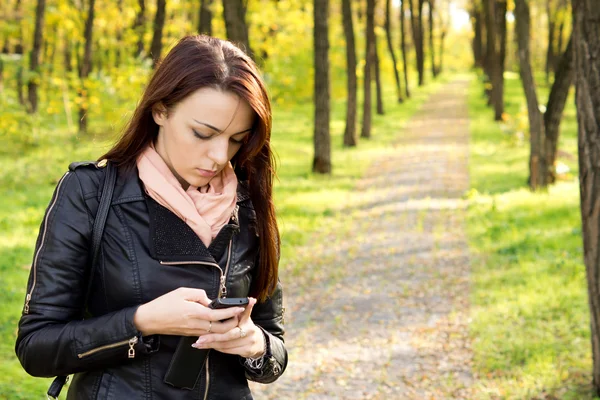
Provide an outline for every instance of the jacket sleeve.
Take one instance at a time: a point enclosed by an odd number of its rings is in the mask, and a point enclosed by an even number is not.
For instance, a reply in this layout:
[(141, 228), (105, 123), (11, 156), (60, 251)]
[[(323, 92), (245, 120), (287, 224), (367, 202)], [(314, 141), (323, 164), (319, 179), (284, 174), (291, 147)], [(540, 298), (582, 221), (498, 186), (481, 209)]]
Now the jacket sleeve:
[(119, 364), (148, 351), (148, 347), (141, 339), (141, 335), (132, 322), (137, 307), (131, 307), (107, 314), (83, 320), (82, 316), (89, 272), (89, 255), (93, 218), (87, 207), (76, 172), (70, 171), (65, 174), (58, 184), (41, 225), (30, 273), (25, 304), (19, 323), (15, 350), (24, 369), (33, 376), (47, 377), (62, 375)]
[(281, 284), (278, 282), (275, 290), (273, 294), (263, 302), (256, 304), (252, 311), (251, 317), (254, 323), (261, 328), (265, 336), (267, 351), (258, 368), (254, 368), (247, 362), (243, 363), (246, 369), (246, 377), (250, 380), (262, 383), (271, 383), (280, 377), (283, 373), (287, 365), (288, 357), (284, 342), (283, 296)]

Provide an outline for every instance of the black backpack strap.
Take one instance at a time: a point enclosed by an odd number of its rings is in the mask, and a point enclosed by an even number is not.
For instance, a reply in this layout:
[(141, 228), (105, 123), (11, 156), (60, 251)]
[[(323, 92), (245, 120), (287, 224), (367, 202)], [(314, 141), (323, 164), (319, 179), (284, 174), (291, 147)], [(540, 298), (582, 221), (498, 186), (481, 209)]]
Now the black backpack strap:
[[(101, 168), (105, 166), (105, 178), (97, 212), (92, 229), (91, 254), (91, 266), (88, 278), (88, 282), (84, 305), (84, 312), (86, 310), (93, 282), (94, 270), (98, 261), (98, 257), (102, 238), (106, 221), (111, 204), (115, 186), (117, 173), (116, 168), (109, 162), (102, 160), (96, 165)], [(48, 389), (47, 396), (50, 399), (57, 399), (63, 387), (68, 380), (68, 376), (57, 376)]]

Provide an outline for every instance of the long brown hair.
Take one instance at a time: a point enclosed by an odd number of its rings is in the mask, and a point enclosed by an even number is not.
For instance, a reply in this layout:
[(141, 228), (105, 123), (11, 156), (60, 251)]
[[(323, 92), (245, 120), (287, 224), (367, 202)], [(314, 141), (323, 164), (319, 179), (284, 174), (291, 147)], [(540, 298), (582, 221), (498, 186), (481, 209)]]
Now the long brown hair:
[(270, 145), (272, 115), (270, 101), (264, 83), (256, 65), (249, 56), (230, 42), (203, 35), (182, 38), (158, 66), (122, 135), (115, 145), (99, 159), (108, 159), (120, 167), (133, 168), (138, 157), (157, 136), (159, 129), (152, 116), (153, 107), (163, 106), (168, 111), (199, 88), (208, 87), (231, 92), (247, 101), (256, 114), (252, 131), (247, 140), (232, 160), (236, 166), (236, 173), (248, 179), (250, 196), (256, 212), (258, 233), (260, 238), (259, 261), (250, 294), (262, 301), (275, 290), (278, 278), (278, 265), (280, 250), (280, 240), (272, 194), (274, 174), (274, 160)]

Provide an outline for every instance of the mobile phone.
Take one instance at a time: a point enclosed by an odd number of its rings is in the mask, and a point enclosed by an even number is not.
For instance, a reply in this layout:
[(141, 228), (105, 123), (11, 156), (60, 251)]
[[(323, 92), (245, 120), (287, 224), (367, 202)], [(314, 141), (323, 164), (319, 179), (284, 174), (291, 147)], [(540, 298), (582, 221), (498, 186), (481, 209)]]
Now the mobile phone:
[(249, 304), (249, 300), (246, 296), (245, 298), (216, 298), (209, 304), (209, 308), (214, 309), (222, 309), (226, 308), (239, 306), (240, 307), (244, 307)]

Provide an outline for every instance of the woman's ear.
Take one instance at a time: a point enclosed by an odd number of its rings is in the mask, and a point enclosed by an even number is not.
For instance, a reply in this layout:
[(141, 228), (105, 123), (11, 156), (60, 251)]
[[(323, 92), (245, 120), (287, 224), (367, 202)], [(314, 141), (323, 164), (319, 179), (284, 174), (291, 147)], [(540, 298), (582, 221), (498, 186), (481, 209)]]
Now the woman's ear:
[(162, 126), (163, 126), (166, 121), (167, 117), (168, 118), (166, 109), (162, 103), (156, 103), (152, 108), (152, 115), (154, 120), (157, 125)]

